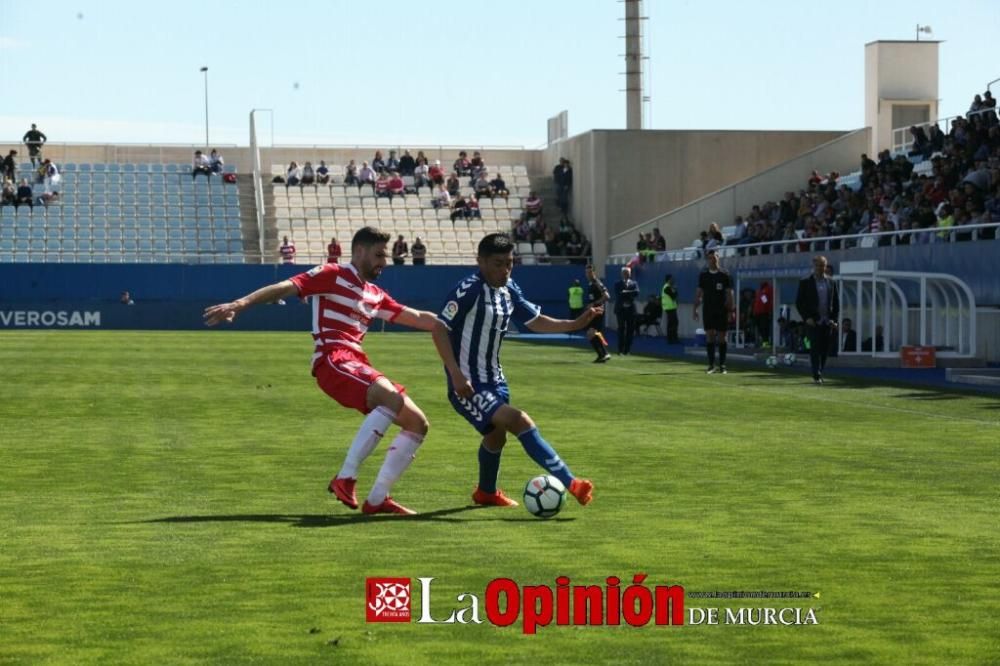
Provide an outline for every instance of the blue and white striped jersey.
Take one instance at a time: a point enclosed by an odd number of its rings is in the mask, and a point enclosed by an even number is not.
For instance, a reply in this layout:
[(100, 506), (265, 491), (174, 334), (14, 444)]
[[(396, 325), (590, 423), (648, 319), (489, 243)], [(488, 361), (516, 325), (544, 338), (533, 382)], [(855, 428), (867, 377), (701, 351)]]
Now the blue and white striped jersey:
[(463, 280), (450, 294), (438, 317), (448, 329), (453, 351), (463, 373), (471, 382), (497, 384), (506, 382), (499, 359), (500, 346), (512, 319), (518, 327), (522, 327), (540, 315), (541, 308), (527, 300), (514, 280), (509, 280), (506, 286), (496, 289), (490, 287), (481, 274), (477, 273)]

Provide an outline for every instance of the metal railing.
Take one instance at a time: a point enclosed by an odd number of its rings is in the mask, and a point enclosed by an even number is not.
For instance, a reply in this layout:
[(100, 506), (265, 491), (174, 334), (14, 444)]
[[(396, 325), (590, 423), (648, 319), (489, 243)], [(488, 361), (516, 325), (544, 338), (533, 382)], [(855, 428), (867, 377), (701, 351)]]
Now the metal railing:
[[(941, 228), (917, 229), (821, 237), (751, 243), (725, 244), (715, 248), (721, 257), (744, 256), (754, 256), (772, 254), (803, 253), (860, 248), (871, 248), (904, 244), (916, 245), (951, 242), (963, 242), (967, 239), (959, 240), (959, 236), (969, 235), (969, 241), (992, 240), (1000, 237), (1000, 223), (973, 224)], [(694, 247), (657, 252), (651, 255), (654, 261), (696, 261), (703, 258), (705, 250)], [(638, 257), (639, 253), (610, 255), (607, 263), (614, 265), (626, 264)], [(987, 230), (993, 230), (994, 235), (991, 239), (982, 233)], [(903, 237), (910, 239), (908, 243), (900, 242)]]
[[(944, 124), (942, 131), (945, 135), (949, 134), (953, 124), (956, 119), (967, 120), (977, 115), (994, 114), (996, 116), (997, 108), (986, 108), (976, 111), (971, 111), (963, 115), (958, 115), (927, 122), (915, 124), (911, 126), (897, 128), (892, 130), (892, 153), (895, 154), (902, 151), (909, 152), (915, 142), (910, 134), (911, 127), (915, 127), (927, 129), (934, 125)], [(928, 136), (930, 140), (929, 133), (925, 132)]]
[[(189, 164), (195, 150), (202, 150), (206, 147), (201, 144), (173, 143), (110, 143), (106, 144), (87, 142), (56, 142), (48, 141), (41, 147), (41, 157), (54, 160), (57, 164), (70, 162), (115, 163), (182, 163)], [(17, 150), (22, 162), (27, 160), (28, 150), (21, 140), (0, 141), (0, 149), (5, 154), (11, 148)], [(80, 152), (86, 150), (102, 159), (91, 158), (81, 159), (75, 157), (67, 158), (70, 151)], [(221, 152), (239, 149), (236, 144), (219, 143), (212, 146)]]

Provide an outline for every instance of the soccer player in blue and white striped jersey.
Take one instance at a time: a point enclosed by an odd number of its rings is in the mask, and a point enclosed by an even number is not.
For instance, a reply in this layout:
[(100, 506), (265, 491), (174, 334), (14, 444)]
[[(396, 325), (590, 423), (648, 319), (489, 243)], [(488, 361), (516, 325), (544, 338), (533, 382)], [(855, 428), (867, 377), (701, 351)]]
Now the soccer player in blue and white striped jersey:
[(516, 436), (529, 456), (550, 474), (558, 478), (582, 505), (590, 503), (593, 485), (589, 480), (576, 478), (552, 447), (543, 439), (531, 418), (523, 411), (509, 404), (509, 391), (499, 357), (501, 344), (511, 322), (522, 328), (541, 333), (563, 333), (583, 329), (595, 317), (603, 313), (602, 307), (589, 307), (575, 320), (554, 319), (541, 314), (540, 308), (526, 299), (520, 288), (511, 278), (514, 246), (509, 235), (495, 232), (483, 238), (478, 247), (477, 262), (480, 270), (457, 285), (450, 294), (438, 317), (449, 331), (436, 330), (433, 334), (436, 347), (445, 364), (449, 399), (455, 410), (483, 435), (479, 453), (479, 483), (472, 500), (481, 505), (518, 506), (496, 487), (501, 453), (509, 431)]

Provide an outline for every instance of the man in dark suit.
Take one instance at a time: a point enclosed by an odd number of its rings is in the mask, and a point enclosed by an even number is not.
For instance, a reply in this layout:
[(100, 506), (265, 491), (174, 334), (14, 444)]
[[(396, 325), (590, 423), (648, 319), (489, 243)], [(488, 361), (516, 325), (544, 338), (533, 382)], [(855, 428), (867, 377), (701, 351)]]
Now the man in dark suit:
[(639, 294), (639, 289), (635, 280), (631, 278), (631, 269), (626, 267), (621, 270), (621, 279), (614, 285), (615, 301), (614, 311), (617, 319), (618, 329), (618, 355), (629, 355), (636, 328), (636, 316), (635, 301)]
[(831, 332), (836, 330), (839, 313), (839, 298), (835, 282), (826, 275), (827, 261), (826, 256), (815, 256), (813, 260), (813, 273), (807, 278), (800, 281), (796, 301), (796, 307), (806, 326), (806, 334), (810, 343), (809, 348), (814, 384), (823, 384), (822, 373), (824, 369), (830, 345)]

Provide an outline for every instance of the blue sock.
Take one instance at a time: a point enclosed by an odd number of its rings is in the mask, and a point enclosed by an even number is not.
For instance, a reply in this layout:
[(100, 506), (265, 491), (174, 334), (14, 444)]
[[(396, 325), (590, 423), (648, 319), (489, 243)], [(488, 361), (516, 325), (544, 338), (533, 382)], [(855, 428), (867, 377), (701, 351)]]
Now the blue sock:
[(489, 451), (485, 446), (481, 444), (478, 454), (479, 468), (479, 489), (487, 493), (492, 493), (496, 492), (496, 487), (502, 450), (496, 453)]
[(541, 437), (537, 428), (532, 428), (517, 435), (527, 454), (538, 464), (549, 473), (556, 477), (568, 488), (574, 477), (569, 469), (549, 444)]

